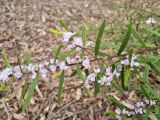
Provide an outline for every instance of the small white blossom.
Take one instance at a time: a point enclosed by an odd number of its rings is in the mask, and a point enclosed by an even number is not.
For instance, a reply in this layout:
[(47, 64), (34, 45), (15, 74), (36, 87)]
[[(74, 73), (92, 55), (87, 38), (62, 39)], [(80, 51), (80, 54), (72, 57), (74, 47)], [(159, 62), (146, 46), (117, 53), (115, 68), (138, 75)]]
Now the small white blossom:
[(47, 76), (48, 70), (46, 69), (41, 69), (39, 72), (42, 78), (46, 78)]
[(63, 62), (59, 64), (60, 69), (62, 70), (66, 70), (68, 68), (65, 63), (66, 62)]
[(51, 72), (55, 72), (56, 70), (56, 66), (54, 65), (50, 65), (49, 67), (51, 71)]
[(121, 113), (121, 109), (120, 108), (116, 108), (115, 111), (119, 116)]
[(87, 76), (87, 81), (95, 81), (96, 74), (94, 73), (92, 73)]
[(144, 107), (146, 105), (142, 102), (138, 102), (134, 105), (137, 107)]
[(151, 24), (155, 24), (156, 22), (153, 18), (149, 17), (147, 21), (146, 19), (146, 24), (151, 25)]
[(78, 46), (83, 47), (84, 44), (83, 43), (81, 38), (78, 38), (74, 39), (74, 40), (72, 44), (74, 46)]
[(21, 78), (23, 75), (21, 72), (17, 72), (12, 75), (17, 79)]
[(91, 87), (89, 83), (87, 82), (85, 82), (84, 87), (88, 89)]
[(117, 115), (115, 116), (117, 120), (122, 120), (121, 116), (119, 115)]
[(100, 73), (100, 69), (98, 68), (96, 69), (94, 69), (94, 72), (97, 73), (95, 74)]
[(86, 59), (82, 61), (82, 65), (87, 69), (91, 68), (90, 67), (90, 62), (87, 57)]
[(75, 33), (69, 32), (64, 32), (63, 35), (63, 40), (64, 42), (68, 42), (70, 39)]

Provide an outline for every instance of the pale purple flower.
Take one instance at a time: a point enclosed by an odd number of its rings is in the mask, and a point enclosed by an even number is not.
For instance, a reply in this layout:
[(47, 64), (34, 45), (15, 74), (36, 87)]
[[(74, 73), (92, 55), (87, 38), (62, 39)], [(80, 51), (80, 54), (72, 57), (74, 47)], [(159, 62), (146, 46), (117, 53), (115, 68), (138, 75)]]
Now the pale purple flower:
[(115, 110), (116, 114), (120, 115), (122, 111), (121, 110), (120, 108), (116, 108)]
[(115, 116), (117, 120), (122, 120), (121, 116), (119, 115), (117, 115)]
[(63, 35), (63, 40), (64, 42), (68, 42), (70, 39), (75, 33), (71, 32), (64, 32)]
[(87, 76), (87, 81), (95, 81), (96, 74), (94, 73), (92, 73)]
[(100, 73), (100, 69), (98, 68), (96, 69), (94, 69), (94, 72), (97, 73), (95, 74)]
[(66, 62), (61, 62), (59, 65), (60, 69), (62, 70), (66, 70), (68, 68), (65, 63)]
[(87, 82), (85, 82), (84, 87), (88, 89), (91, 87), (89, 83)]
[(56, 70), (56, 66), (54, 65), (50, 65), (49, 67), (51, 71), (51, 72), (55, 72)]
[(17, 72), (12, 75), (17, 79), (21, 78), (23, 75), (21, 72)]
[(84, 67), (87, 69), (91, 68), (90, 67), (90, 62), (87, 57), (86, 59), (82, 61), (83, 68)]
[(135, 106), (138, 107), (144, 107), (146, 105), (142, 102), (136, 102)]
[(151, 24), (155, 24), (156, 22), (153, 18), (149, 17), (146, 21), (146, 24), (151, 25)]
[(83, 43), (81, 38), (76, 38), (74, 39), (72, 44), (74, 45), (72, 46), (78, 46), (83, 47), (84, 44)]

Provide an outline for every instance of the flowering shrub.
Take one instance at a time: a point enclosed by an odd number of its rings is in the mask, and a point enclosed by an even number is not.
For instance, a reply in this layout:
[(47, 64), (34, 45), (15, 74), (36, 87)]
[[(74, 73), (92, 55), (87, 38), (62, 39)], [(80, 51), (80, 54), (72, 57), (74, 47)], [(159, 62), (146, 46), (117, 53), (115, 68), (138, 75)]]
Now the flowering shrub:
[[(155, 72), (156, 75), (160, 75), (160, 70), (158, 66), (160, 62), (160, 56), (153, 55), (151, 56), (143, 55), (147, 52), (153, 51), (158, 49), (158, 46), (150, 48), (150, 45), (143, 41), (143, 39), (140, 34), (136, 31), (130, 22), (127, 26), (127, 30), (124, 36), (122, 43), (118, 46), (118, 50), (117, 54), (111, 55), (106, 54), (100, 49), (104, 42), (102, 42), (102, 37), (105, 31), (106, 21), (104, 21), (99, 28), (96, 39), (95, 41), (87, 41), (87, 32), (86, 27), (83, 27), (82, 33), (78, 32), (72, 32), (68, 31), (66, 26), (63, 22), (62, 27), (66, 30), (62, 31), (58, 31), (50, 28), (49, 31), (57, 35), (60, 35), (62, 39), (62, 45), (55, 49), (55, 57), (47, 61), (43, 61), (37, 64), (32, 64), (30, 61), (30, 57), (27, 51), (25, 56), (26, 64), (22, 65), (19, 59), (19, 65), (15, 66), (11, 66), (8, 61), (7, 55), (4, 51), (3, 54), (4, 64), (7, 66), (0, 73), (0, 83), (4, 84), (11, 80), (24, 79), (32, 79), (33, 81), (29, 90), (28, 94), (26, 92), (26, 86), (27, 80), (25, 80), (23, 88), (21, 95), (20, 103), (26, 94), (27, 96), (23, 104), (22, 109), (24, 111), (29, 103), (33, 94), (35, 88), (39, 80), (52, 76), (52, 74), (61, 71), (60, 77), (57, 98), (58, 103), (60, 103), (63, 89), (64, 77), (65, 72), (70, 68), (73, 72), (71, 76), (77, 75), (79, 77), (79, 81), (84, 87), (86, 95), (92, 94), (90, 90), (94, 89), (94, 95), (97, 96), (101, 89), (105, 88), (110, 87), (114, 88), (122, 93), (126, 98), (125, 91), (131, 92), (132, 84), (137, 84), (136, 76), (136, 72), (140, 77), (137, 79), (145, 79), (140, 81), (141, 83), (134, 90), (138, 90), (141, 95), (143, 95), (144, 102), (137, 102), (130, 107), (127, 106), (119, 100), (114, 96), (110, 95), (109, 99), (113, 104), (118, 105), (114, 112), (107, 112), (104, 114), (114, 115), (116, 119), (120, 120), (126, 117), (132, 117), (134, 118), (144, 114), (146, 117), (148, 112), (154, 112), (159, 119), (160, 111), (160, 107), (156, 108), (159, 104), (159, 97), (155, 95), (154, 91), (149, 85), (148, 76), (151, 69)], [(146, 34), (146, 39), (148, 35), (160, 37), (160, 33), (150, 28), (143, 28), (147, 31)], [(129, 40), (134, 38), (137, 42), (137, 46), (141, 46), (141, 49), (137, 51), (134, 47), (127, 45), (129, 44)], [(149, 25), (156, 23), (156, 21), (152, 18), (150, 18), (145, 22)], [(141, 77), (140, 73), (143, 70), (144, 78)], [(66, 52), (64, 54), (62, 50)], [(128, 50), (125, 52), (126, 48)], [(107, 42), (104, 43), (107, 44)]]

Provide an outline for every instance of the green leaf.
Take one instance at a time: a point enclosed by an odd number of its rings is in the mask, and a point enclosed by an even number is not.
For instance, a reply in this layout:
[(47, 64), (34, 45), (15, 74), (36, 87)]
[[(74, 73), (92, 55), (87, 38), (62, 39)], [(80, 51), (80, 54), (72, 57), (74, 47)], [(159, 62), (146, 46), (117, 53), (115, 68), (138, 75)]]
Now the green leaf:
[(129, 25), (128, 23), (128, 29), (126, 33), (125, 32), (125, 36), (120, 47), (118, 52), (117, 55), (121, 55), (122, 51), (123, 52), (127, 45), (131, 35), (131, 24), (132, 26), (131, 22)]
[(94, 84), (94, 96), (97, 96), (99, 92), (99, 86), (98, 79), (98, 75), (95, 79)]
[[(81, 80), (85, 83), (86, 80), (83, 74), (79, 64), (77, 66), (77, 74)], [(86, 88), (84, 89), (86, 94), (89, 96), (89, 90)]]
[(115, 116), (116, 114), (116, 113), (112, 111), (107, 111), (109, 112), (104, 112), (104, 115), (109, 116), (107, 115)]
[(6, 53), (4, 49), (2, 52), (3, 61), (5, 65), (5, 67), (9, 68), (10, 66), (10, 65), (7, 54)]
[(49, 31), (55, 34), (56, 35), (61, 35), (62, 33), (54, 29), (50, 28), (49, 27)]
[(128, 86), (129, 82), (130, 70), (129, 68), (126, 68), (125, 71), (124, 84), (126, 86)]
[(125, 74), (124, 67), (123, 65), (120, 76), (121, 78), (121, 85), (123, 89), (124, 91), (125, 89), (125, 82), (124, 84), (125, 78)]
[(156, 107), (155, 110), (155, 114), (158, 120), (160, 120), (160, 107)]
[(60, 77), (58, 89), (57, 100), (58, 104), (60, 104), (61, 100), (62, 93), (63, 89), (64, 79), (64, 71), (62, 71)]
[(157, 66), (156, 68), (156, 65), (150, 62), (147, 62), (147, 63), (151, 68), (152, 69), (156, 72), (156, 74), (160, 75), (160, 70)]
[(101, 44), (102, 47), (108, 47), (116, 49), (119, 49), (121, 47), (119, 45), (115, 45), (115, 43), (105, 42), (102, 41)]
[(64, 30), (68, 30), (67, 26), (63, 20), (59, 20), (60, 25), (64, 28), (66, 29)]
[(30, 54), (28, 50), (25, 52), (25, 61), (28, 66), (31, 62), (30, 58)]
[(60, 45), (56, 50), (54, 63), (55, 64), (59, 54), (61, 49), (63, 46)]
[(119, 101), (113, 96), (110, 95), (109, 98), (109, 100), (113, 103), (118, 107), (122, 109), (123, 108), (127, 108), (127, 106), (126, 106)]
[(24, 102), (22, 109), (23, 113), (24, 112), (28, 105), (34, 93), (34, 91), (36, 87), (36, 85), (37, 85), (39, 80), (39, 76), (37, 74), (31, 85), (26, 99)]
[(154, 30), (153, 30), (149, 28), (144, 27), (144, 29), (153, 34), (159, 37), (160, 37), (160, 33), (158, 31)]
[(94, 53), (95, 51), (95, 56), (97, 59), (97, 57), (99, 53), (100, 46), (102, 37), (105, 29), (106, 21), (104, 20), (99, 29), (96, 39), (95, 48)]
[(19, 104), (21, 104), (22, 100), (24, 97), (26, 93), (26, 88), (27, 90), (26, 86), (27, 88), (27, 80), (24, 80), (23, 83), (22, 90), (19, 102)]
[(146, 91), (145, 87), (142, 86), (144, 85), (140, 85), (141, 91), (144, 96), (148, 98), (146, 99), (150, 99), (150, 94), (149, 96), (147, 89)]
[(144, 70), (143, 77), (144, 75), (144, 82), (147, 83), (148, 83), (148, 77), (150, 68), (146, 63)]
[(83, 76), (82, 71), (79, 64), (77, 66), (77, 73), (80, 79), (84, 82), (86, 81), (85, 77)]
[(143, 40), (142, 39), (142, 38), (139, 34), (133, 27), (132, 25), (132, 33), (133, 35), (141, 45), (142, 46), (146, 48), (146, 46)]

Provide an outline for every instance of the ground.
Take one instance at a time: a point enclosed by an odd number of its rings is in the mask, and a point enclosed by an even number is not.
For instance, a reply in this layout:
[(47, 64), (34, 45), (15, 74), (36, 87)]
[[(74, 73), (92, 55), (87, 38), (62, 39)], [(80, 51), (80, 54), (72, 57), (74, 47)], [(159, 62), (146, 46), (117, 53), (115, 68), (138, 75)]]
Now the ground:
[[(131, 17), (137, 15), (134, 9), (128, 15), (124, 9), (125, 5), (137, 6), (140, 5), (144, 6), (153, 4), (153, 6), (158, 6), (160, 3), (158, 0), (140, 0), (136, 1), (132, 0), (125, 1), (125, 0), (69, 0), (0, 0), (0, 50), (5, 49), (8, 54), (10, 59), (10, 63), (14, 65), (17, 61), (15, 56), (18, 50), (23, 63), (24, 52), (28, 49), (31, 55), (32, 61), (34, 63), (52, 58), (54, 56), (53, 52), (53, 48), (60, 44), (57, 39), (61, 39), (60, 38), (49, 32), (47, 28), (61, 29), (58, 20), (60, 19), (65, 21), (71, 31), (79, 31), (84, 25), (97, 27), (105, 18), (107, 20), (107, 24), (111, 24), (121, 17), (122, 22)], [(26, 113), (21, 113), (21, 110), (18, 106), (19, 93), (21, 89), (22, 83), (21, 81), (14, 82), (14, 87), (12, 92), (9, 97), (5, 100), (0, 98), (0, 119), (4, 120), (8, 119), (23, 120), (79, 120), (110, 120), (114, 119), (104, 115), (103, 116), (103, 112), (113, 107), (115, 107), (108, 103), (107, 96), (103, 97), (100, 95), (95, 98), (94, 96), (87, 97), (87, 96), (83, 94), (83, 87), (77, 82), (77, 78), (70, 78), (68, 77), (65, 81), (65, 85), (63, 95), (63, 99), (60, 105), (56, 104), (56, 97), (58, 82), (59, 81), (55, 79), (47, 80), (42, 80), (39, 84), (39, 90), (37, 90)], [(147, 17), (154, 15), (152, 11), (148, 7), (140, 19), (147, 19)], [(129, 99), (137, 99), (135, 92), (136, 91), (132, 91), (129, 96)], [(0, 68), (3, 68), (2, 62), (2, 58), (0, 58)], [(118, 95), (117, 91), (111, 94)], [(140, 4), (136, 4), (137, 1)], [(93, 32), (94, 34), (94, 27)]]

